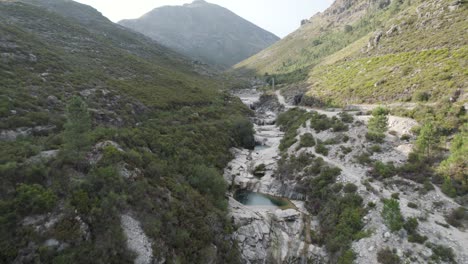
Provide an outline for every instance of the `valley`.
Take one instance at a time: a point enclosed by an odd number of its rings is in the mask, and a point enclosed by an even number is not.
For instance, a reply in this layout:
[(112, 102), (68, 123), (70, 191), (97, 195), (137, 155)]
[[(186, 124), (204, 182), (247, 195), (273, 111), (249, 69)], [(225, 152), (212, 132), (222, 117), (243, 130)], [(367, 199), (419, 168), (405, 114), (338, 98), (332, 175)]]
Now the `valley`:
[[(235, 92), (244, 103), (256, 111), (256, 115), (253, 119), (257, 146), (254, 150), (232, 149), (236, 158), (230, 162), (225, 170), (224, 176), (230, 187), (229, 209), (237, 229), (234, 236), (238, 241), (242, 256), (246, 263), (289, 263), (322, 263), (335, 260), (331, 259), (327, 247), (319, 242), (311, 243), (310, 233), (319, 234), (325, 229), (319, 223), (319, 216), (310, 212), (305, 204), (310, 202), (305, 184), (315, 176), (306, 170), (310, 164), (305, 163), (298, 169), (294, 167), (278, 168), (280, 159), (286, 154), (290, 158), (305, 159), (304, 155), (320, 159), (322, 166), (338, 168), (339, 172), (333, 185), (337, 195), (348, 195), (347, 186), (354, 186), (352, 191), (362, 199), (363, 218), (360, 226), (363, 236), (350, 244), (356, 263), (377, 263), (377, 252), (382, 251), (384, 246), (396, 249), (395, 254), (400, 258), (416, 263), (425, 263), (434, 256), (430, 249), (411, 240), (412, 232), (419, 232), (418, 235), (435, 244), (449, 246), (455, 253), (452, 260), (462, 264), (468, 260), (464, 247), (468, 242), (468, 237), (464, 231), (442, 225), (445, 213), (458, 208), (458, 204), (442, 193), (438, 187), (425, 193), (417, 191), (424, 186), (402, 179), (375, 179), (369, 173), (372, 169), (372, 163), (361, 163), (355, 158), (376, 146), (364, 137), (370, 116), (364, 115), (359, 111), (347, 112), (353, 121), (348, 120), (349, 130), (337, 133), (330, 130), (318, 132), (311, 127), (311, 120), (306, 120), (297, 131), (296, 142), (282, 153), (279, 149), (280, 143), (284, 138), (284, 133), (274, 120), (286, 111), (295, 111), (299, 109), (309, 112), (314, 112), (328, 118), (339, 117), (341, 109), (325, 110), (291, 105), (278, 91), (261, 94), (255, 88)], [(411, 134), (411, 129), (419, 124), (415, 120), (389, 115), (389, 131), (379, 149), (369, 155), (369, 159), (391, 164), (399, 168), (406, 163), (414, 145), (415, 136), (401, 141), (401, 136)], [(404, 229), (394, 232), (387, 227), (382, 212), (386, 199), (396, 198), (402, 215), (406, 219), (417, 219), (417, 231)], [(329, 143), (327, 153), (317, 153), (317, 147), (300, 148), (303, 134), (311, 134), (318, 141), (326, 142), (337, 139), (346, 141)], [(292, 207), (280, 208), (269, 201), (266, 195), (290, 200)], [(238, 198), (238, 192), (260, 196), (259, 201), (247, 204)], [(289, 179), (280, 178), (282, 173), (290, 173)], [(417, 200), (417, 208), (411, 205)], [(343, 149), (349, 149), (344, 155)]]
[[(319, 0), (329, 8), (306, 19), (297, 7), (317, 8), (320, 1), (265, 1), (263, 10), (252, 10), (252, 1), (228, 1), (243, 17), (223, 7), (223, 0), (198, 0), (178, 6), (165, 6), (159, 1), (114, 2), (79, 0), (0, 0), (0, 264), (129, 264), (427, 264), (468, 264), (468, 95), (468, 37), (468, 6), (466, 0)], [(276, 33), (288, 23), (299, 27), (282, 39), (252, 23), (263, 17)], [(130, 11), (146, 2), (151, 9), (139, 18), (128, 20)], [(104, 13), (122, 16), (111, 21)], [(122, 3), (129, 10), (119, 10)]]

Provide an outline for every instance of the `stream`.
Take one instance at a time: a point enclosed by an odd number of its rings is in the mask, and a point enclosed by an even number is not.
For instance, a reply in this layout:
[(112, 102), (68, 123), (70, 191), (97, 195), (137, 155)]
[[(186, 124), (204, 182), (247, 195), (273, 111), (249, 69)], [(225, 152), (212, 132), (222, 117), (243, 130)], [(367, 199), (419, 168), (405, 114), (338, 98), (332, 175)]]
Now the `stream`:
[[(307, 263), (307, 259), (321, 258), (327, 256), (322, 248), (312, 245), (308, 236), (313, 225), (311, 218), (304, 207), (301, 195), (294, 193), (294, 187), (276, 180), (274, 174), (277, 168), (277, 163), (279, 159), (279, 145), (284, 133), (274, 124), (278, 114), (286, 108), (275, 98), (274, 102), (258, 105), (261, 93), (253, 89), (244, 89), (235, 94), (248, 106), (255, 109), (255, 115), (252, 119), (254, 123), (256, 146), (254, 150), (242, 149), (232, 149), (235, 158), (228, 164), (224, 174), (225, 179), (230, 186), (229, 210), (237, 229), (234, 236), (238, 242), (244, 263)], [(254, 175), (255, 168), (260, 165), (264, 167), (261, 178)]]

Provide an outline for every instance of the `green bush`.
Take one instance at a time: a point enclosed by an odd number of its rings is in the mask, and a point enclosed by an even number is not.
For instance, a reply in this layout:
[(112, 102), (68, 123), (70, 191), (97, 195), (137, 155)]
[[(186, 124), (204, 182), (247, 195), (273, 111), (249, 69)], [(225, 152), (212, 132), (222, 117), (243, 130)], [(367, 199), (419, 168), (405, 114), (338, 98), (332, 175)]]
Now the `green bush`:
[(409, 242), (413, 243), (424, 244), (428, 239), (428, 237), (427, 236), (423, 236), (416, 232), (412, 234), (409, 234), (408, 239)]
[(362, 153), (354, 156), (355, 161), (360, 164), (362, 165), (366, 165), (372, 163), (372, 159), (369, 157), (372, 156), (368, 153)]
[(372, 113), (372, 117), (369, 119), (368, 126), (368, 133), (366, 134), (366, 138), (371, 141), (380, 142), (382, 142), (385, 137), (385, 133), (388, 129), (388, 115), (389, 111), (386, 109), (382, 107), (377, 107), (379, 108), (374, 109)]
[(310, 133), (306, 133), (300, 137), (300, 145), (299, 143), (298, 149), (303, 148), (307, 148), (315, 146), (316, 143), (314, 138), (312, 134)]
[(369, 131), (369, 132), (366, 133), (366, 139), (372, 142), (381, 143), (383, 143), (385, 138), (385, 134), (383, 133), (377, 133)]
[(355, 184), (351, 183), (347, 183), (344, 187), (344, 189), (343, 189), (345, 193), (355, 193), (358, 189), (358, 188)]
[(394, 251), (393, 251), (387, 247), (387, 248), (379, 250), (377, 254), (377, 259), (379, 263), (386, 264), (400, 264), (401, 262), (400, 258), (396, 255)]
[(371, 153), (378, 153), (382, 152), (382, 150), (380, 146), (378, 145), (375, 145), (371, 146), (369, 150), (370, 150)]
[(189, 183), (201, 193), (211, 198), (211, 200), (218, 208), (225, 209), (226, 203), (224, 196), (227, 190), (227, 186), (224, 179), (216, 169), (207, 167), (203, 165), (198, 166), (194, 167), (193, 171), (188, 179)]
[(383, 209), (381, 214), (387, 227), (393, 232), (399, 231), (403, 226), (404, 222), (403, 216), (401, 215), (399, 203), (397, 200), (393, 199), (384, 199), (383, 202), (384, 204)]
[(374, 163), (372, 168), (370, 172), (372, 176), (376, 177), (377, 178), (388, 178), (393, 176), (397, 174), (397, 170), (391, 162), (386, 164), (380, 161), (378, 161)]
[(246, 118), (240, 118), (240, 117), (233, 121), (233, 136), (235, 141), (237, 145), (245, 148), (252, 149), (255, 147), (254, 131), (252, 123)]
[(266, 165), (262, 163), (255, 167), (254, 172), (253, 170), (253, 175), (257, 177), (261, 177), (260, 178), (264, 176), (265, 175)]
[(340, 148), (343, 154), (345, 154), (345, 155), (350, 153), (352, 152), (352, 148), (350, 147), (340, 146)]
[(450, 263), (456, 263), (454, 253), (452, 249), (448, 247), (442, 245), (438, 245), (433, 243), (426, 243), (427, 248), (428, 247), (432, 250), (433, 254), (431, 257), (432, 260), (437, 261), (437, 262), (442, 261)]
[(63, 137), (64, 145), (63, 150), (66, 157), (71, 161), (79, 160), (83, 156), (85, 151), (90, 147), (90, 136), (89, 132), (91, 131), (91, 118), (89, 113), (87, 104), (79, 97), (73, 97), (70, 101), (67, 107), (67, 122), (64, 127)]
[(347, 123), (352, 123), (354, 120), (353, 116), (346, 112), (340, 112), (338, 115), (340, 118), (342, 122)]
[(46, 189), (38, 184), (30, 185), (25, 184), (21, 184), (16, 191), (17, 193), (14, 201), (16, 209), (21, 215), (36, 214), (40, 214), (50, 212), (53, 208), (57, 202), (57, 198), (53, 191)]
[(417, 204), (412, 202), (408, 202), (407, 206), (411, 208), (416, 209), (418, 208), (418, 205)]
[(325, 156), (328, 156), (329, 152), (329, 149), (325, 146), (326, 145), (322, 143), (324, 142), (318, 141), (316, 146), (315, 147), (316, 153), (321, 154)]
[(417, 229), (419, 224), (417, 219), (413, 217), (407, 219), (406, 220), (403, 226), (406, 231), (410, 234), (412, 234), (416, 233)]
[(463, 207), (460, 207), (453, 210), (452, 211), (452, 212), (445, 216), (446, 222), (455, 227), (460, 228), (464, 226), (463, 223), (463, 222), (468, 220), (468, 213), (467, 209)]

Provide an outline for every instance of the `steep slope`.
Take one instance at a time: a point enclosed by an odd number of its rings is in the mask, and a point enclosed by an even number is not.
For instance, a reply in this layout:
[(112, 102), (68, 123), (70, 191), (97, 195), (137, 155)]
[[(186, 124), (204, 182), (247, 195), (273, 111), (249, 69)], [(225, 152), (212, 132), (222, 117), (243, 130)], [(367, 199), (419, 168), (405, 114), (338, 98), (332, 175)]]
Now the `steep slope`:
[(219, 83), (199, 74), (188, 59), (139, 34), (112, 23), (92, 8), (71, 1), (25, 0), (23, 1), (0, 1), (0, 176), (0, 263), (131, 263), (136, 258), (138, 263), (148, 263), (152, 260), (185, 263), (238, 262), (238, 251), (230, 239), (231, 225), (226, 216), (225, 186), (220, 172), (231, 157), (228, 150), (231, 146), (252, 144), (251, 128), (245, 115), (249, 113), (239, 100), (217, 89)]
[(467, 23), (465, 19), (468, 13), (466, 5), (461, 1), (436, 0), (426, 1), (383, 1), (337, 0), (328, 10), (313, 17), (298, 30), (269, 48), (235, 66), (237, 68), (260, 74), (275, 74), (278, 82), (292, 82), (305, 81), (309, 91), (307, 95), (312, 103), (343, 105), (348, 103), (406, 101), (417, 101), (420, 94), (428, 94), (432, 101), (451, 96), (457, 89), (466, 87), (466, 72), (462, 69), (466, 68), (467, 41), (466, 37)]
[(118, 23), (124, 26), (133, 29), (146, 35), (159, 42), (188, 56), (201, 60), (206, 63), (222, 66), (231, 66), (249, 57), (276, 42), (279, 38), (272, 34), (264, 30), (224, 8), (201, 0), (197, 0), (190, 4), (186, 4), (182, 6), (168, 6), (157, 8), (138, 19), (130, 20), (124, 20)]

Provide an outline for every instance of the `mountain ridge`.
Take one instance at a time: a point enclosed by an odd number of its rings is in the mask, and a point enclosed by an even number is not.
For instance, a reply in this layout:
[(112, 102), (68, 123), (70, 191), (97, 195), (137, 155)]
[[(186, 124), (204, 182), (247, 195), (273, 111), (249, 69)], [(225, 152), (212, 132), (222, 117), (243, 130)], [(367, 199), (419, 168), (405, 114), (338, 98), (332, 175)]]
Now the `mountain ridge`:
[(165, 6), (154, 9), (138, 19), (120, 21), (119, 24), (144, 34), (167, 46), (186, 55), (210, 64), (228, 67), (252, 55), (280, 39), (271, 33), (238, 16), (231, 11), (223, 7), (203, 1), (197, 1), (181, 6)]

